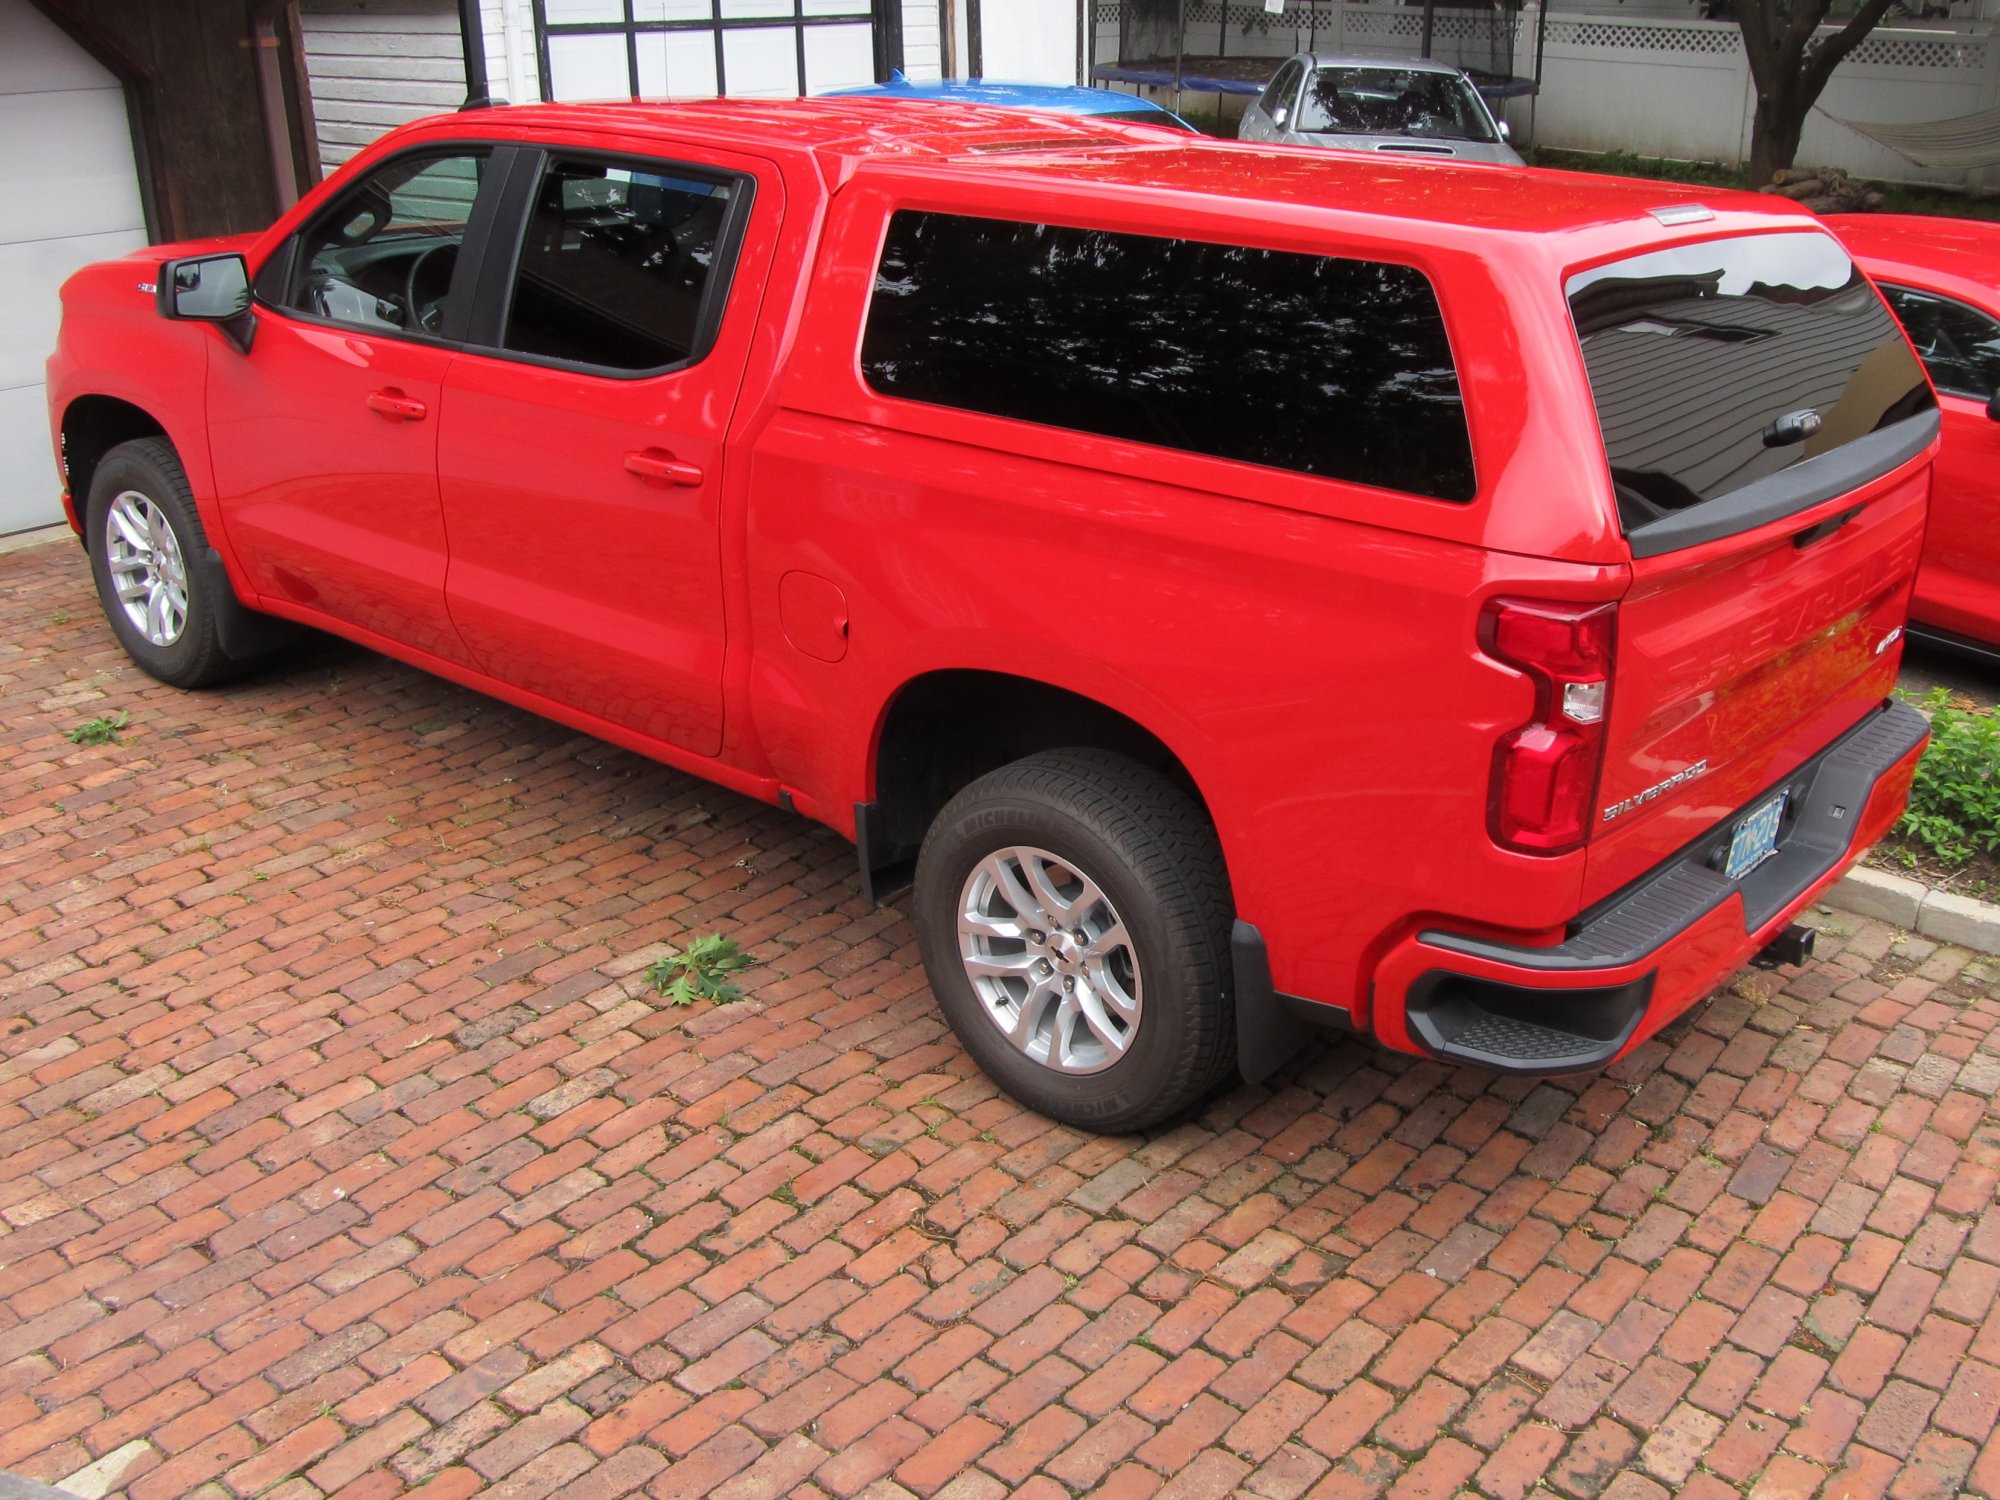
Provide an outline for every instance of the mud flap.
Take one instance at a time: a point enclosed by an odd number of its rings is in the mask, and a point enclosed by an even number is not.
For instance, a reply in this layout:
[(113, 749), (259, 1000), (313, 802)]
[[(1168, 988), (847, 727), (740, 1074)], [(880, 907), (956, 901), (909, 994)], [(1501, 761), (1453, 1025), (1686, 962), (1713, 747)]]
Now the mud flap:
[(1266, 945), (1257, 927), (1238, 918), (1233, 925), (1231, 940), (1238, 1069), (1246, 1083), (1260, 1083), (1320, 1037), (1325, 1030), (1349, 1028), (1348, 1013), (1336, 1006), (1324, 1005), (1277, 993), (1272, 982)]
[(300, 625), (249, 609), (241, 602), (217, 549), (212, 546), (204, 548), (199, 559), (203, 584), (216, 604), (217, 643), (226, 655), (239, 662), (253, 661), (299, 639), (304, 632)]

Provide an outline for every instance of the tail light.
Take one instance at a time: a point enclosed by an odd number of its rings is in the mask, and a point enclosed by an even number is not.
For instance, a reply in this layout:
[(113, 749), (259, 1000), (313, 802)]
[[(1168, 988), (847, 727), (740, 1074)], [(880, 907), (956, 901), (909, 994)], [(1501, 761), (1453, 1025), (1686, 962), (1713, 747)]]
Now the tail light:
[(1580, 846), (1588, 835), (1603, 760), (1616, 605), (1502, 598), (1489, 602), (1480, 621), (1480, 644), (1485, 653), (1528, 674), (1537, 688), (1533, 720), (1505, 736), (1495, 750), (1489, 805), (1489, 828), (1494, 839), (1505, 847), (1536, 854), (1562, 853)]

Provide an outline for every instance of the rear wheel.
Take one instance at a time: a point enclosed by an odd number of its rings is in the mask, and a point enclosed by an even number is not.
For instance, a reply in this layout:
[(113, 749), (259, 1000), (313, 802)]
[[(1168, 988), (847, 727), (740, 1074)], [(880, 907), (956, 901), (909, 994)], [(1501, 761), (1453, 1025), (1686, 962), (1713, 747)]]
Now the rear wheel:
[(163, 682), (184, 688), (210, 685), (237, 675), (243, 667), (220, 646), (216, 601), (203, 560), (208, 543), (184, 473), (171, 445), (159, 437), (126, 441), (110, 450), (95, 467), (86, 507), (86, 529), (93, 574), (104, 611), (126, 652), (142, 669)]
[(1144, 1128), (1184, 1112), (1229, 1073), (1234, 1055), (1233, 1009), (1228, 984), (1229, 897), (1214, 832), (1193, 799), (1163, 776), (1122, 757), (1094, 750), (1038, 753), (968, 785), (939, 815), (925, 841), (917, 866), (915, 912), (920, 946), (941, 1010), (977, 1063), (1013, 1097), (1055, 1120), (1106, 1133)]

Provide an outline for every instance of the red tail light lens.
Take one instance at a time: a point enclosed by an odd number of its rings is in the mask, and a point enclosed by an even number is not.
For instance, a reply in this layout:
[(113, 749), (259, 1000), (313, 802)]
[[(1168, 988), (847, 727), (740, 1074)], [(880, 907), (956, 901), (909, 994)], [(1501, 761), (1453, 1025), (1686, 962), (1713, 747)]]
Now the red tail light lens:
[(1505, 847), (1536, 854), (1562, 853), (1580, 846), (1587, 836), (1603, 761), (1612, 659), (1615, 604), (1584, 605), (1555, 601), (1500, 599), (1489, 602), (1481, 618), (1480, 641), (1484, 652), (1529, 674), (1537, 689), (1533, 720), (1502, 738), (1494, 756), (1488, 823), (1493, 838)]

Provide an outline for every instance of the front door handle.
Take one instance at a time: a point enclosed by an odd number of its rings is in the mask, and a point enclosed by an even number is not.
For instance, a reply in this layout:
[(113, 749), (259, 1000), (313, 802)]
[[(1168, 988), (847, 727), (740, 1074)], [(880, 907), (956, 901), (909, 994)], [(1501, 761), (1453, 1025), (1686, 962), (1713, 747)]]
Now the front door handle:
[(394, 420), (405, 421), (415, 421), (423, 419), (427, 414), (427, 406), (421, 401), (410, 397), (393, 387), (370, 392), (365, 399), (368, 408)]
[(660, 449), (647, 449), (628, 452), (625, 456), (624, 465), (628, 471), (642, 478), (673, 486), (692, 487), (699, 486), (704, 480), (703, 470), (697, 465), (677, 460), (672, 454)]

